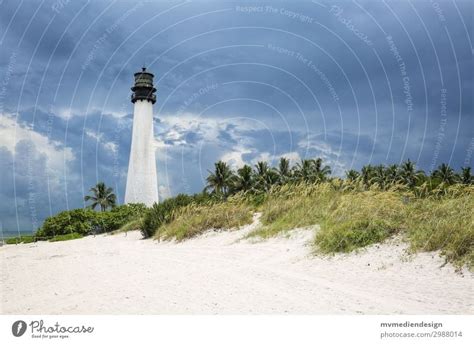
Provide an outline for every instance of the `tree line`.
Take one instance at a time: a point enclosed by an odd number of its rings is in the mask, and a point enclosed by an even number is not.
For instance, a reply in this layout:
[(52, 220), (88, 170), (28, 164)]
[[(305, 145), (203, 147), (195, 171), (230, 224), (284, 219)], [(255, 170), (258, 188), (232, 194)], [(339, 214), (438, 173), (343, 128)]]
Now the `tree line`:
[[(225, 198), (239, 192), (257, 193), (268, 192), (274, 186), (292, 183), (319, 183), (334, 180), (341, 180), (340, 178), (331, 176), (332, 170), (328, 165), (324, 165), (322, 158), (310, 159), (303, 159), (292, 167), (289, 159), (282, 157), (276, 167), (272, 167), (266, 161), (259, 161), (253, 167), (247, 164), (236, 170), (232, 169), (229, 164), (223, 161), (219, 161), (214, 164), (214, 171), (209, 171), (204, 191), (220, 198)], [(430, 174), (416, 168), (416, 164), (409, 159), (401, 164), (392, 164), (387, 166), (382, 164), (376, 165), (369, 164), (362, 167), (360, 171), (352, 169), (345, 172), (345, 180), (349, 183), (359, 183), (368, 188), (377, 185), (381, 190), (386, 190), (396, 185), (401, 185), (411, 188), (419, 187), (425, 185), (432, 190), (441, 185), (448, 186), (456, 184), (474, 184), (474, 177), (471, 173), (471, 167), (462, 167), (458, 173), (447, 164), (443, 163)], [(111, 188), (100, 182), (94, 187), (90, 189), (92, 195), (85, 196), (84, 200), (91, 202), (89, 206), (94, 209), (98, 206), (103, 211), (116, 206), (116, 196)]]
[[(332, 180), (341, 180), (341, 178), (331, 176), (332, 171), (328, 165), (324, 165), (322, 158), (312, 159), (303, 159), (292, 167), (288, 158), (281, 158), (276, 167), (271, 167), (268, 163), (263, 161), (258, 162), (253, 167), (247, 164), (235, 171), (225, 162), (219, 161), (214, 164), (214, 171), (209, 171), (204, 191), (209, 192), (223, 198), (239, 192), (252, 192), (256, 193), (269, 191), (273, 186), (291, 183), (319, 183)], [(430, 174), (416, 168), (416, 164), (409, 159), (401, 164), (383, 165), (364, 165), (360, 171), (352, 169), (345, 172), (345, 180), (349, 183), (360, 183), (368, 188), (375, 185), (384, 190), (397, 185), (401, 185), (411, 188), (424, 185), (433, 189), (441, 185), (447, 186), (455, 184), (474, 184), (474, 179), (471, 173), (471, 167), (463, 167), (458, 173), (451, 167), (444, 163)]]

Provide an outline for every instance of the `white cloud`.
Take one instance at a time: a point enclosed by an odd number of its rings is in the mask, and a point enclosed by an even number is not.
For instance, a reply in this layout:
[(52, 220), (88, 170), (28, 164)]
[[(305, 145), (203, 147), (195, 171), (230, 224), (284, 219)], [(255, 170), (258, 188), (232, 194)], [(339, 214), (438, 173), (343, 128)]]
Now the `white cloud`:
[(257, 162), (261, 161), (264, 161), (270, 164), (275, 158), (275, 156), (274, 156), (268, 152), (261, 152), (261, 153), (254, 157), (251, 161), (251, 162), (254, 166)]
[(341, 153), (339, 147), (335, 149), (328, 143), (323, 141), (318, 135), (313, 135), (299, 142), (298, 141), (298, 146), (303, 149), (313, 154), (311, 158), (318, 157), (323, 159), (324, 164), (331, 166), (333, 175), (340, 176), (344, 175), (344, 171), (346, 170), (346, 161), (341, 157)]
[(246, 163), (243, 158), (243, 154), (250, 153), (253, 151), (247, 148), (239, 147), (231, 151), (226, 153), (219, 159), (229, 164), (232, 168), (237, 169), (241, 167), (246, 164)]
[(35, 146), (36, 150), (47, 157), (47, 165), (50, 170), (59, 171), (63, 169), (66, 163), (74, 160), (74, 155), (71, 148), (63, 146), (61, 142), (51, 140), (47, 137), (36, 132), (30, 127), (20, 125), (20, 124), (15, 121), (14, 116), (3, 114), (0, 117), (0, 146), (6, 147), (12, 154), (15, 154), (15, 148), (17, 143), (23, 140), (30, 141)]
[(112, 153), (116, 153), (118, 148), (118, 145), (114, 142), (110, 141), (106, 141), (105, 142), (103, 133), (98, 133), (91, 130), (86, 130), (85, 132), (86, 136), (90, 137), (94, 139), (99, 143), (103, 145), (104, 148), (112, 152)]
[[(172, 141), (174, 145), (179, 145), (188, 144), (187, 135), (192, 134), (197, 134), (205, 141), (209, 143), (214, 142), (219, 142), (219, 135), (221, 131), (225, 131), (229, 125), (233, 125), (237, 127), (239, 131), (255, 130), (255, 126), (243, 117), (227, 118), (223, 119), (212, 117), (203, 117), (193, 113), (185, 112), (187, 113), (173, 114), (168, 114), (160, 116), (161, 124), (157, 129), (157, 135), (160, 141)], [(235, 133), (227, 131), (231, 136)]]
[(279, 158), (285, 158), (289, 160), (290, 162), (290, 164), (295, 164), (301, 160), (301, 158), (298, 152), (287, 152), (289, 153), (285, 153), (279, 156)]

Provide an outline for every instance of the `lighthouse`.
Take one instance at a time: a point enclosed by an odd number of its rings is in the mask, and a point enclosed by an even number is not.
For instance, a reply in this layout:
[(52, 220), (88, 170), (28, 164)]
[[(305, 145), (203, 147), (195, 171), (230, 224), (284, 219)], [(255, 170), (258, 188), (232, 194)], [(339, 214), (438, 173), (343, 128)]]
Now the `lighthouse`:
[(142, 71), (134, 74), (135, 82), (133, 87), (131, 88), (132, 92), (131, 100), (134, 105), (132, 137), (125, 195), (125, 203), (143, 203), (148, 206), (158, 202), (157, 173), (156, 168), (154, 138), (153, 129), (153, 105), (156, 101), (155, 89), (153, 83), (153, 74), (146, 71), (146, 68), (142, 68)]

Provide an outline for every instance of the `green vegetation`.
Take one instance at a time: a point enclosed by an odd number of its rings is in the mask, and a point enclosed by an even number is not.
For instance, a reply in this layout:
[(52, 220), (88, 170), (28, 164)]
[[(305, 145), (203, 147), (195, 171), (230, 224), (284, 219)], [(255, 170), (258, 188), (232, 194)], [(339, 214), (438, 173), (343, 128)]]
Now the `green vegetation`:
[(135, 230), (140, 230), (141, 228), (142, 223), (143, 219), (142, 218), (138, 218), (126, 223), (118, 229), (111, 232), (109, 233), (113, 235), (115, 234), (122, 233), (123, 233)]
[(206, 205), (202, 205), (190, 204), (180, 209), (173, 220), (166, 223), (158, 228), (154, 236), (155, 239), (163, 239), (168, 240), (173, 238), (179, 241), (198, 235), (209, 229), (230, 229), (251, 223), (252, 219), (253, 209), (244, 199), (237, 197), (235, 198), (230, 198), (225, 202)]
[(297, 228), (313, 227), (315, 231), (314, 248), (321, 253), (348, 252), (382, 241), (398, 233), (409, 243), (412, 252), (440, 250), (447, 260), (459, 266), (465, 265), (474, 268), (474, 179), (469, 168), (462, 168), (458, 174), (450, 166), (443, 164), (429, 175), (419, 169), (409, 160), (400, 165), (366, 165), (360, 171), (348, 170), (345, 179), (331, 177), (331, 169), (323, 164), (321, 159), (305, 159), (291, 167), (288, 159), (282, 158), (277, 167), (271, 167), (265, 162), (259, 162), (253, 167), (245, 165), (234, 172), (225, 162), (219, 161), (207, 179), (207, 186), (203, 192), (195, 195), (179, 195), (147, 208), (143, 205), (130, 205), (116, 206), (112, 190), (99, 183), (93, 190), (92, 207), (100, 205), (102, 212), (97, 212), (90, 209), (78, 209), (62, 212), (46, 220), (35, 236), (8, 239), (7, 243), (27, 242), (50, 239), (59, 236), (54, 241), (75, 238), (94, 233), (135, 230), (139, 228), (144, 238), (184, 240), (200, 234), (209, 229), (229, 229), (250, 223), (254, 212), (262, 212), (262, 226), (248, 235), (266, 238)]
[(45, 220), (42, 226), (36, 233), (36, 237), (49, 239), (55, 236), (76, 233), (83, 236), (93, 233), (97, 234), (99, 233), (110, 232), (118, 229), (127, 223), (141, 217), (147, 208), (142, 204), (127, 204), (118, 206), (107, 212), (97, 212), (90, 209), (77, 209), (61, 212)]
[(36, 236), (39, 237), (50, 238), (59, 235), (73, 233), (77, 233), (83, 235), (87, 235), (92, 231), (97, 214), (97, 213), (90, 209), (75, 209), (61, 212), (52, 217), (48, 217), (44, 222), (41, 228), (37, 231)]
[[(35, 235), (26, 235), (24, 236), (16, 237), (5, 240), (6, 244), (24, 244), (31, 243), (47, 239), (43, 237), (38, 237)], [(76, 233), (70, 233), (72, 234), (67, 234), (54, 236), (48, 240), (51, 242), (71, 240), (81, 238), (83, 237), (83, 235)]]
[[(366, 165), (360, 171), (348, 170), (344, 179), (330, 177), (331, 169), (323, 165), (321, 159), (306, 159), (291, 167), (287, 159), (282, 158), (276, 169), (263, 162), (257, 163), (254, 169), (246, 164), (235, 172), (222, 161), (215, 164), (215, 171), (209, 173), (207, 190), (211, 190), (210, 196), (223, 202), (201, 208), (187, 207), (174, 219), (158, 230), (155, 237), (184, 239), (200, 233), (207, 228), (220, 227), (213, 224), (214, 219), (221, 219), (228, 212), (231, 199), (246, 200), (240, 203), (253, 210), (262, 212), (262, 226), (248, 235), (267, 238), (295, 228), (319, 225), (314, 240), (315, 249), (324, 253), (349, 252), (368, 245), (381, 242), (397, 233), (401, 234), (409, 243), (412, 251), (427, 251), (440, 250), (447, 260), (459, 265), (474, 266), (474, 184), (471, 168), (462, 168), (459, 174), (446, 164), (442, 164), (429, 175), (417, 169), (415, 164), (409, 160), (400, 165)], [(206, 223), (206, 216), (211, 220)]]
[(93, 223), (94, 229), (94, 233), (103, 233), (115, 231), (125, 226), (131, 222), (134, 222), (141, 218), (146, 213), (147, 209), (144, 204), (128, 204), (124, 205), (116, 206), (110, 211), (104, 212), (94, 212), (95, 218)]
[(18, 237), (14, 237), (6, 239), (5, 242), (6, 244), (10, 244), (31, 243), (36, 241), (36, 240), (34, 235), (22, 235)]
[(369, 245), (374, 243), (381, 242), (395, 233), (403, 229), (407, 226), (407, 220), (406, 213), (408, 209), (405, 203), (403, 194), (392, 190), (384, 191), (371, 190), (363, 192), (342, 192), (338, 191), (337, 201), (328, 210), (324, 215), (321, 224), (321, 230), (316, 233), (315, 243), (323, 253), (340, 252), (349, 252), (355, 249)]
[(226, 163), (219, 161), (207, 179), (208, 184), (203, 193), (191, 196), (179, 195), (154, 206), (146, 212), (141, 224), (134, 222), (134, 226), (139, 225), (145, 238), (184, 240), (200, 234), (209, 229), (231, 228), (250, 223), (253, 211), (262, 211), (262, 225), (247, 236), (267, 238), (295, 228), (314, 227), (316, 232), (314, 242), (315, 250), (323, 253), (348, 252), (382, 241), (398, 233), (408, 241), (412, 251), (427, 251), (440, 250), (447, 260), (459, 265), (474, 266), (473, 252), (474, 242), (474, 190), (473, 179), (469, 168), (465, 168), (458, 174), (444, 163), (430, 175), (417, 169), (414, 163), (409, 160), (400, 165), (364, 166), (360, 171), (349, 170), (344, 179), (330, 177), (331, 169), (323, 164), (321, 159), (311, 159), (303, 160), (292, 167), (287, 159), (282, 158), (276, 168), (271, 167), (265, 162), (256, 163), (255, 168), (245, 165), (234, 172)]
[(183, 194), (180, 194), (173, 198), (169, 198), (158, 204), (155, 203), (144, 215), (140, 230), (144, 238), (153, 237), (156, 231), (163, 225), (173, 220), (178, 211), (182, 208), (191, 204), (199, 205), (200, 204), (212, 203), (212, 200), (206, 192), (201, 194), (196, 194), (191, 196)]
[(321, 223), (327, 213), (329, 208), (336, 202), (338, 196), (328, 183), (321, 183), (319, 184), (302, 182), (298, 184), (287, 184), (273, 189), (259, 208), (262, 213), (261, 221), (263, 226), (252, 232), (248, 236), (258, 236), (266, 238), (276, 235), (281, 232), (287, 231), (296, 228), (305, 227)]
[[(60, 241), (80, 238), (87, 235), (116, 231), (131, 223), (135, 222), (143, 217), (147, 209), (144, 204), (131, 204), (116, 206), (116, 198), (112, 188), (106, 186), (103, 182), (99, 182), (95, 187), (91, 188), (92, 196), (85, 196), (84, 201), (93, 201), (89, 208), (68, 210), (59, 213), (46, 219), (43, 224), (34, 235), (34, 241), (39, 240)], [(93, 211), (98, 206), (100, 206), (101, 212)], [(105, 211), (110, 207), (111, 211)]]
[(68, 234), (60, 235), (55, 236), (49, 240), (51, 242), (64, 241), (78, 239), (83, 237), (83, 235), (76, 233), (72, 233)]

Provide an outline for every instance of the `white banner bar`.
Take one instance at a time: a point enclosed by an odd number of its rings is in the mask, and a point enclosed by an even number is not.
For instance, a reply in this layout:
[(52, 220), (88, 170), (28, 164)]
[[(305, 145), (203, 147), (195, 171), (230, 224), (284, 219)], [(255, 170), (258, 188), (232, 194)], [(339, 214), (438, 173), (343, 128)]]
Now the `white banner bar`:
[(271, 343), (289, 343), (293, 344), (316, 343), (407, 343), (435, 343), (474, 343), (472, 316), (293, 316), (108, 316), (5, 316), (0, 316), (0, 344), (17, 343), (189, 343), (224, 344)]

